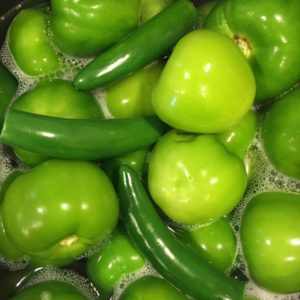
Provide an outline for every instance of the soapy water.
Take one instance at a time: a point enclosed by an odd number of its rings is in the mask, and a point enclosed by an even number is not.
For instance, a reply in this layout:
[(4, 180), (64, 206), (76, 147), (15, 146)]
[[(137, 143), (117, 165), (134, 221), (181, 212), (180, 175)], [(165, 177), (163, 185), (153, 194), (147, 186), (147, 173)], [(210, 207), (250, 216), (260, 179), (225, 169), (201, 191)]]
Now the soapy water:
[[(271, 293), (259, 287), (251, 280), (243, 255), (239, 235), (239, 227), (245, 206), (251, 198), (260, 193), (270, 191), (279, 191), (300, 193), (300, 181), (286, 176), (277, 171), (271, 164), (265, 154), (261, 140), (260, 128), (258, 128), (255, 137), (248, 150), (245, 159), (256, 162), (251, 165), (251, 178), (246, 192), (243, 198), (233, 212), (232, 225), (237, 237), (237, 252), (235, 261), (232, 267), (228, 272), (228, 276), (232, 270), (238, 270), (248, 281), (246, 284), (246, 294), (265, 300), (300, 300), (300, 293), (282, 295)], [(47, 76), (35, 77), (28, 76), (22, 72), (14, 60), (9, 49), (7, 39), (3, 45), (0, 52), (0, 59), (7, 68), (17, 79), (19, 83), (18, 89), (12, 101), (12, 103), (25, 92), (34, 88), (37, 83), (41, 80), (54, 79), (72, 80), (78, 70), (87, 64), (93, 58), (81, 59), (63, 54), (53, 44), (51, 46), (60, 58), (61, 70), (53, 74)], [(86, 279), (73, 272), (51, 267), (47, 267), (40, 272), (31, 280), (26, 284), (31, 285), (37, 282), (53, 279), (62, 280), (72, 283), (90, 299), (95, 299), (97, 292), (91, 287)], [(0, 145), (0, 184), (2, 184), (11, 173), (16, 170), (26, 171), (28, 168), (21, 163), (14, 155), (8, 146)], [(117, 300), (124, 289), (132, 282), (143, 276), (150, 275), (161, 277), (150, 264), (146, 264), (141, 270), (123, 277), (114, 291), (111, 300)], [(13, 271), (21, 269), (28, 265), (30, 258), (26, 256), (15, 262), (8, 259), (0, 255), (0, 268), (7, 268)], [(103, 89), (97, 89), (92, 92), (100, 106), (106, 119), (112, 117), (107, 107), (105, 100), (105, 94)], [(77, 258), (79, 259), (86, 258), (105, 247), (109, 241), (111, 236), (108, 236), (105, 240), (94, 246), (90, 250)], [(166, 223), (171, 227), (194, 230), (200, 226), (183, 226), (166, 219)]]

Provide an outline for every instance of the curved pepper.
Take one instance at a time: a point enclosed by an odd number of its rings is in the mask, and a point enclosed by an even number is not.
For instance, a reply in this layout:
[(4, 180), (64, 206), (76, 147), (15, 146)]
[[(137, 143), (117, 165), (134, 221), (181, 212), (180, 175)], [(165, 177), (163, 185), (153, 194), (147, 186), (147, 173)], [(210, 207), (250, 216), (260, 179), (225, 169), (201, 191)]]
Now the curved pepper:
[(43, 154), (52, 157), (64, 159), (87, 160), (93, 160), (112, 157), (123, 154), (143, 148), (155, 143), (160, 136), (165, 130), (165, 124), (156, 117), (141, 117), (117, 119), (97, 120), (68, 119), (45, 116), (23, 112), (11, 109), (8, 113), (0, 136), (0, 142), (8, 145)]
[(74, 85), (80, 89), (87, 90), (105, 86), (118, 80), (140, 69), (148, 64), (164, 55), (170, 48), (174, 46), (176, 42), (190, 30), (196, 21), (197, 15), (196, 9), (190, 1), (184, 0), (178, 0), (133, 32), (95, 59), (78, 73), (74, 80)]
[(120, 167), (118, 193), (119, 193), (121, 213), (128, 233), (130, 237), (158, 272), (183, 292), (197, 299), (222, 299), (226, 300), (235, 299), (243, 299), (244, 289), (244, 284), (227, 277), (204, 259), (197, 255), (183, 244), (169, 231), (164, 223), (159, 216), (147, 195), (140, 181), (138, 175), (128, 166), (124, 165)]

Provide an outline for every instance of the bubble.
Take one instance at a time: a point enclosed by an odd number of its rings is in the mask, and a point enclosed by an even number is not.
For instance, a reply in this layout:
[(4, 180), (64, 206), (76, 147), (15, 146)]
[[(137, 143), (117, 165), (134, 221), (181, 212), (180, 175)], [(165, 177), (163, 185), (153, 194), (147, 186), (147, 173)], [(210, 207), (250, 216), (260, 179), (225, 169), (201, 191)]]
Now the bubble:
[(28, 266), (30, 261), (30, 257), (29, 256), (25, 256), (16, 261), (12, 260), (1, 255), (0, 256), (0, 269), (6, 269), (12, 271), (16, 271), (24, 269)]
[(107, 246), (110, 241), (112, 237), (111, 233), (98, 243), (92, 246), (89, 250), (78, 257), (77, 256), (77, 260), (81, 260), (81, 259), (89, 257), (102, 250)]

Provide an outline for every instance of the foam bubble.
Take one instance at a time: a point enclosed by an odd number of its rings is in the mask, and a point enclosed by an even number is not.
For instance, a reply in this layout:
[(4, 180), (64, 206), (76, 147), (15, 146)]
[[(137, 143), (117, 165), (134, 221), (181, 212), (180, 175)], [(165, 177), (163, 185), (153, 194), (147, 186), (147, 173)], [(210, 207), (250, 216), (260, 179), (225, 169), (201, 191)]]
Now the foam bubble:
[(109, 234), (102, 240), (98, 243), (92, 246), (89, 250), (78, 257), (77, 256), (77, 260), (78, 260), (89, 257), (102, 250), (108, 245), (111, 239), (112, 235), (110, 234)]
[(28, 266), (30, 261), (30, 257), (29, 256), (25, 256), (16, 261), (12, 260), (1, 255), (0, 256), (0, 269), (7, 269), (11, 271), (16, 271), (24, 269)]

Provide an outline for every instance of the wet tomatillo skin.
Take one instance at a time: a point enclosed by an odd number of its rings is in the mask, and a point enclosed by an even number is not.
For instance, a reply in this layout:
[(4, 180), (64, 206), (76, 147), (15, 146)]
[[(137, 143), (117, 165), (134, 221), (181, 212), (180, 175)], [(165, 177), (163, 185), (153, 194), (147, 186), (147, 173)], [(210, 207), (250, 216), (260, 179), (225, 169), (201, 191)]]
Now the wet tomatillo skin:
[(139, 25), (141, 25), (146, 22), (154, 16), (164, 9), (169, 5), (175, 1), (176, 0), (140, 0), (140, 8)]
[(188, 298), (183, 294), (176, 289), (164, 279), (152, 276), (146, 276), (137, 280), (128, 286), (125, 290), (121, 295), (119, 299), (122, 300), (154, 300), (152, 299), (161, 300), (169, 299), (176, 300), (187, 300)]
[(131, 242), (123, 227), (118, 227), (113, 234), (110, 241), (106, 247), (88, 258), (87, 265), (87, 272), (89, 277), (92, 281), (100, 290), (104, 290), (107, 292), (112, 292), (121, 278), (142, 268), (145, 264), (145, 260), (137, 250), (135, 246)]
[(156, 62), (151, 64), (139, 71), (119, 82), (109, 87), (104, 90), (104, 96), (109, 110), (112, 115), (119, 118), (124, 117), (155, 115), (152, 105), (151, 100), (152, 91), (160, 76), (163, 69), (163, 63)]
[(180, 223), (189, 224), (202, 224), (216, 219), (230, 212), (237, 204), (241, 198), (246, 188), (247, 180), (246, 172), (242, 160), (230, 152), (212, 135), (196, 135), (179, 133), (173, 130), (162, 137), (155, 147), (150, 157), (149, 168), (148, 185), (151, 196), (156, 203), (165, 213), (170, 218)]
[(152, 101), (155, 112), (161, 119), (174, 128), (195, 133), (214, 133), (223, 131), (238, 123), (241, 118), (248, 112), (253, 102), (255, 93), (255, 84), (252, 72), (246, 60), (234, 42), (224, 35), (213, 31), (205, 30), (197, 30), (184, 36), (176, 45), (153, 92)]
[(44, 75), (58, 71), (60, 68), (60, 64), (58, 56), (49, 43), (46, 30), (46, 23), (47, 21), (45, 13), (37, 9), (24, 9), (17, 15), (11, 24), (8, 33), (8, 45), (14, 59), (21, 70), (27, 75), (34, 76)]
[(12, 260), (17, 260), (24, 256), (24, 253), (15, 248), (15, 247), (7, 237), (6, 231), (3, 223), (2, 212), (2, 205), (0, 205), (0, 255), (4, 256), (2, 257), (8, 258)]
[(272, 291), (280, 293), (287, 293), (298, 292), (300, 289), (300, 251), (299, 247), (300, 233), (300, 195), (296, 194), (279, 192), (266, 192), (253, 197), (247, 205), (242, 217), (241, 230), (240, 234), (243, 251), (249, 269), (250, 275), (257, 284)]
[(148, 152), (149, 152), (149, 148), (145, 148), (140, 150), (139, 150), (122, 155), (114, 158), (101, 161), (101, 167), (108, 175), (113, 181), (114, 182), (116, 182), (117, 178), (118, 170), (120, 166), (120, 165), (125, 164), (130, 166), (141, 176), (144, 170)]
[(92, 163), (79, 161), (50, 160), (32, 169), (27, 173), (18, 177), (7, 189), (3, 203), (3, 221), (8, 237), (16, 247), (32, 257), (33, 262), (44, 264), (49, 263), (57, 265), (62, 265), (70, 263), (78, 256), (88, 250), (90, 246), (100, 241), (113, 230), (118, 219), (119, 206), (117, 198), (112, 184), (104, 172)]
[(287, 3), (285, 0), (266, 1), (252, 0), (247, 1), (231, 0), (220, 1), (209, 14), (204, 23), (204, 27), (224, 33), (234, 40), (240, 47), (252, 68), (256, 82), (256, 101), (264, 101), (278, 95), (294, 85), (296, 81), (300, 79), (300, 56), (299, 52), (300, 44), (300, 20), (299, 16), (300, 4), (299, 0), (292, 0)]
[(178, 235), (180, 239), (181, 239), (193, 247), (198, 253), (209, 261), (214, 265), (224, 272), (228, 270), (232, 266), (234, 259), (236, 255), (236, 237), (232, 227), (230, 223), (230, 217), (223, 217), (209, 224), (200, 227), (194, 230), (179, 230)]
[[(2, 204), (4, 197), (6, 191), (9, 186), (18, 176), (22, 174), (23, 173), (19, 171), (15, 171), (9, 174), (3, 183), (1, 183), (0, 190), (0, 255), (6, 258), (10, 259), (14, 261), (21, 259), (24, 255), (24, 253), (23, 252), (18, 250), (7, 237), (7, 233), (4, 226), (2, 214)], [(1, 293), (0, 296), (1, 298)]]
[(77, 1), (71, 0), (51, 0), (52, 15), (50, 19), (50, 25), (53, 41), (63, 52), (77, 56), (85, 56), (99, 53), (116, 42), (137, 26), (139, 15), (139, 0), (95, 0), (89, 1), (81, 0)]
[(216, 136), (220, 142), (222, 142), (227, 148), (230, 151), (239, 157), (243, 158), (247, 150), (255, 135), (257, 123), (257, 115), (255, 111), (250, 110), (242, 119), (239, 123), (225, 131), (218, 134)]
[[(58, 79), (51, 81), (39, 82), (32, 90), (30, 90), (18, 98), (13, 104), (13, 108), (19, 110), (43, 115), (67, 118), (80, 119), (95, 119), (102, 118), (102, 112), (94, 97), (88, 92), (76, 90), (70, 82), (65, 80)], [(15, 148), (14, 150), (17, 156), (26, 164), (30, 166), (33, 166), (49, 158), (44, 155), (23, 150), (24, 149)]]
[(11, 299), (15, 300), (43, 299), (72, 300), (87, 300), (86, 296), (85, 296), (75, 287), (71, 284), (63, 281), (53, 280), (51, 281), (47, 281), (39, 282), (25, 289), (14, 295)]
[(281, 172), (288, 176), (300, 179), (300, 87), (298, 87), (274, 102), (270, 108), (266, 111), (262, 125), (262, 139), (266, 153), (272, 164)]

